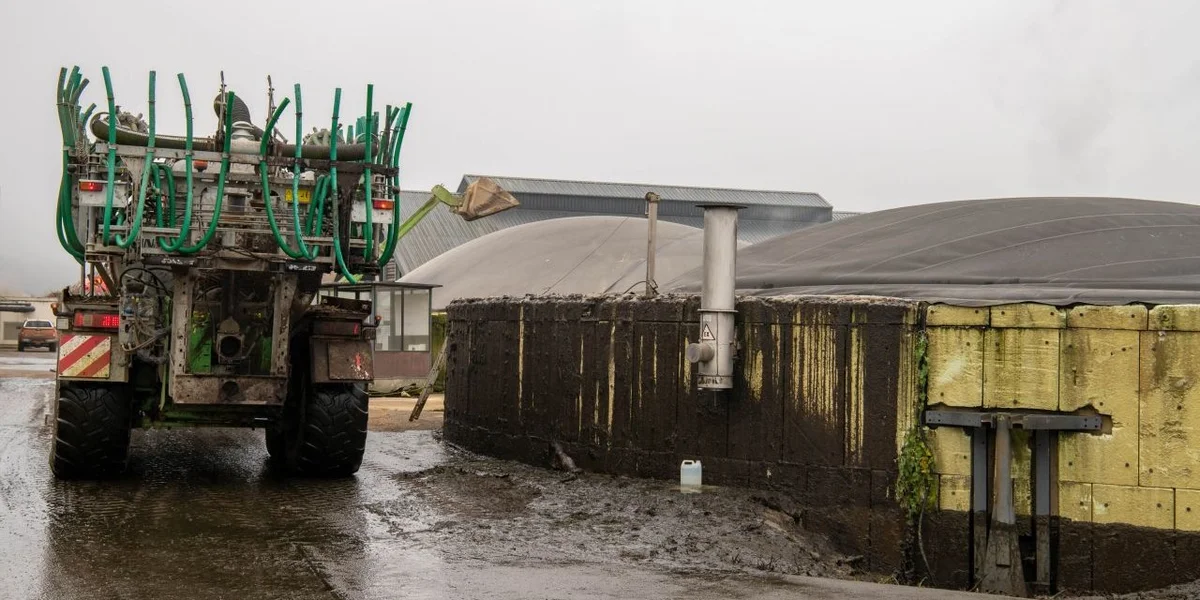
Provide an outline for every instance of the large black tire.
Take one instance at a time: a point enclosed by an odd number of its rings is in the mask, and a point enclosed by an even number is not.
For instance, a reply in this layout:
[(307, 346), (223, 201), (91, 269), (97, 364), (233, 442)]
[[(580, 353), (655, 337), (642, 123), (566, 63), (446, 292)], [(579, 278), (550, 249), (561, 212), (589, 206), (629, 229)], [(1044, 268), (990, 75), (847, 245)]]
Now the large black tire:
[(287, 438), (288, 467), (299, 474), (316, 477), (343, 477), (353, 475), (361, 467), (367, 434), (368, 412), (368, 399), (364, 386), (357, 384), (322, 384), (313, 386), (304, 393), (303, 401), (304, 405), (299, 427), (292, 430)]
[(132, 425), (132, 408), (129, 399), (115, 387), (96, 385), (64, 384), (60, 388), (56, 409), (56, 420), (51, 465), (54, 475), (60, 479), (94, 479), (115, 476), (124, 472), (127, 465)]
[(51, 353), (55, 353), (57, 351), (58, 345), (57, 343), (51, 343), (48, 347), (48, 349)]
[(22, 342), (18, 342), (17, 348), (18, 352), (24, 352), (25, 350), (25, 346)]
[[(284, 464), (290, 472), (316, 478), (340, 478), (358, 473), (367, 441), (367, 392), (363, 385), (356, 384), (317, 384), (304, 391), (298, 400), (302, 403), (301, 415), (297, 418), (285, 418), (277, 433), (268, 432), (268, 452), (281, 441), (286, 448)], [(272, 451), (272, 462), (281, 462)]]

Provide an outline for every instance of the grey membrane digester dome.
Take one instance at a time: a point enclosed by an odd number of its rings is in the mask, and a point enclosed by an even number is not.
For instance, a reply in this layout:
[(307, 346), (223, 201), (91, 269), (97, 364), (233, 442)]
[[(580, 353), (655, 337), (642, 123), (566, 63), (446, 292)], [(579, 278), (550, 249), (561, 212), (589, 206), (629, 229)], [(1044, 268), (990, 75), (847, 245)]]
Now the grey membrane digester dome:
[[(740, 250), (737, 259), (737, 290), (745, 295), (868, 295), (897, 297), (975, 306), (1020, 302), (1055, 304), (1200, 303), (1200, 205), (1118, 198), (1043, 198), (971, 200), (911, 206), (861, 215), (788, 234)], [(699, 292), (703, 270), (698, 268), (660, 286), (664, 291)]]
[[(608, 216), (580, 216), (545, 220), (502, 229), (453, 248), (406, 274), (400, 281), (441, 285), (433, 291), (433, 309), (441, 310), (454, 299), (551, 294), (616, 294), (643, 289), (647, 243), (647, 220), (643, 218)], [(702, 264), (703, 233), (701, 229), (659, 220), (656, 229), (656, 280), (660, 285)]]

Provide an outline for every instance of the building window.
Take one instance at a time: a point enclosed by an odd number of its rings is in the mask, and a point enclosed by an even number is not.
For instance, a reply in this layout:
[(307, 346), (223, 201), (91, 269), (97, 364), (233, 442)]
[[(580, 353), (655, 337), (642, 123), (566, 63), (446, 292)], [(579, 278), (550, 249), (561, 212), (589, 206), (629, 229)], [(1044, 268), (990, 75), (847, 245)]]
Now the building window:
[(429, 351), (430, 338), (429, 321), (430, 317), (431, 297), (430, 290), (426, 289), (403, 290), (402, 333), (402, 350), (409, 351)]
[(397, 342), (393, 333), (400, 330), (400, 322), (395, 319), (392, 311), (394, 291), (384, 288), (378, 288), (376, 292), (376, 301), (374, 305), (375, 314), (381, 317), (376, 334), (376, 350), (383, 351), (394, 350)]

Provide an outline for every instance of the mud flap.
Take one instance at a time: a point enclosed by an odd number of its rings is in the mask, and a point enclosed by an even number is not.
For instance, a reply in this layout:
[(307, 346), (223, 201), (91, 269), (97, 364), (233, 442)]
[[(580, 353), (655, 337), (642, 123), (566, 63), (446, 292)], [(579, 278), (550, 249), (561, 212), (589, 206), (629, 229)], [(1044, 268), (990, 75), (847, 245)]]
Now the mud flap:
[(128, 366), (125, 360), (119, 360), (119, 346), (114, 343), (116, 337), (109, 334), (63, 333), (59, 340), (56, 371), (60, 379), (99, 380), (125, 382), (128, 376)]
[(313, 339), (311, 343), (312, 361), (312, 383), (324, 383), (362, 381), (371, 381), (373, 377), (373, 360), (370, 341), (357, 339)]

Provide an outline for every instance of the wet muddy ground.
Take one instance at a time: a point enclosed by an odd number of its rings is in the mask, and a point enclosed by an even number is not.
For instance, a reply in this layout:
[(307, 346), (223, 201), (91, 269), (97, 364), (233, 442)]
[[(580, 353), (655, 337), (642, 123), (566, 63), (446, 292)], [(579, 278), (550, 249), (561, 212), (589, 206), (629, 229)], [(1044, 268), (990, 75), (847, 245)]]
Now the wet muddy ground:
[(268, 469), (261, 432), (241, 430), (178, 430), (135, 433), (129, 474), (120, 480), (100, 483), (59, 483), (50, 476), (47, 463), (50, 428), (43, 423), (53, 381), (8, 375), (0, 380), (0, 598), (90, 599), (127, 598), (565, 598), (966, 598), (974, 595), (810, 577), (856, 577), (854, 565), (799, 528), (786, 505), (749, 491), (722, 488), (686, 495), (667, 483), (547, 470), (476, 457), (440, 442), (435, 431), (371, 432), (364, 467), (355, 478), (335, 481), (288, 479)]

